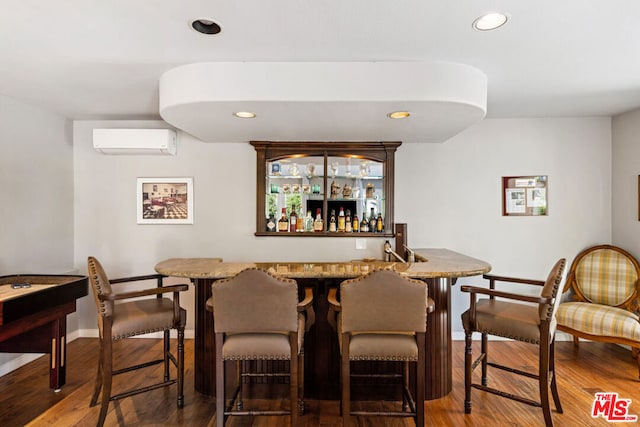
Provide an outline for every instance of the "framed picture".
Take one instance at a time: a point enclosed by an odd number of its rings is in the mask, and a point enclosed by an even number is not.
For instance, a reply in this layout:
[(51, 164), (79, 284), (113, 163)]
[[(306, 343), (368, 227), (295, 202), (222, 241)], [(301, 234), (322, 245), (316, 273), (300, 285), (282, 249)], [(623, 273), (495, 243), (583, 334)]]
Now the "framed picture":
[(503, 216), (547, 216), (547, 176), (515, 176), (513, 177), (502, 177), (503, 199), (503, 208), (502, 212)]
[(138, 224), (193, 224), (193, 178), (137, 178), (137, 200), (136, 207)]

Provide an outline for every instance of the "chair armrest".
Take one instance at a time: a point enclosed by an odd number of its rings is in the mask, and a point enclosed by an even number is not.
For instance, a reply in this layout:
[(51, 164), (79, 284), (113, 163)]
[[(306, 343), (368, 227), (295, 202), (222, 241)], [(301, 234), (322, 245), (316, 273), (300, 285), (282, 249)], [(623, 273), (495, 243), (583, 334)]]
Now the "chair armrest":
[(308, 331), (315, 322), (315, 312), (312, 304), (313, 302), (313, 288), (305, 288), (305, 296), (303, 300), (298, 303), (297, 310), (299, 312), (305, 312), (306, 314), (305, 331)]
[(154, 279), (158, 280), (159, 279), (161, 280), (168, 276), (166, 276), (159, 274), (152, 274), (150, 275), (145, 275), (125, 277), (123, 278), (111, 279), (108, 281), (112, 284), (131, 282), (138, 281), (149, 280)]
[(303, 300), (299, 302), (297, 308), (298, 312), (302, 312), (307, 310), (312, 305), (313, 299), (313, 289), (311, 288), (305, 288), (305, 295)]
[(518, 278), (511, 277), (501, 276), (490, 274), (483, 274), (483, 278), (491, 281), (492, 282), (499, 281), (517, 283), (535, 285), (540, 286), (544, 286), (545, 281), (541, 280)]
[(329, 307), (327, 315), (327, 320), (329, 324), (334, 331), (337, 331), (337, 318), (338, 314), (341, 310), (341, 305), (337, 298), (337, 288), (330, 288), (327, 296), (327, 300), (329, 304)]
[(541, 304), (549, 304), (553, 302), (552, 298), (545, 298), (538, 296), (531, 296), (511, 293), (497, 290), (493, 289), (489, 289), (467, 285), (464, 285), (460, 288), (462, 292), (466, 292), (471, 293), (471, 297), (474, 298), (475, 294), (481, 294), (490, 296), (516, 300), (526, 302)]
[(134, 298), (143, 296), (156, 295), (173, 292), (175, 296), (176, 293), (188, 290), (188, 285), (184, 284), (156, 288), (152, 288), (128, 292), (107, 294), (102, 294), (97, 297), (102, 301), (113, 301)]
[(337, 299), (337, 288), (330, 288), (329, 291), (327, 298), (328, 302), (330, 305), (330, 309), (331, 309), (337, 312), (341, 311), (341, 305), (339, 301)]

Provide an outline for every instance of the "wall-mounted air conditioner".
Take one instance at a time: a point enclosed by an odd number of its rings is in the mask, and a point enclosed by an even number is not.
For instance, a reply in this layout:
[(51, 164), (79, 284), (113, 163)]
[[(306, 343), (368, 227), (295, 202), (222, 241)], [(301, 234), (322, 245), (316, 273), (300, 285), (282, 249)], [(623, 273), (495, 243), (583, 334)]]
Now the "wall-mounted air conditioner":
[(93, 146), (96, 150), (105, 154), (139, 154), (146, 155), (176, 155), (176, 131), (169, 129), (112, 129), (93, 129)]

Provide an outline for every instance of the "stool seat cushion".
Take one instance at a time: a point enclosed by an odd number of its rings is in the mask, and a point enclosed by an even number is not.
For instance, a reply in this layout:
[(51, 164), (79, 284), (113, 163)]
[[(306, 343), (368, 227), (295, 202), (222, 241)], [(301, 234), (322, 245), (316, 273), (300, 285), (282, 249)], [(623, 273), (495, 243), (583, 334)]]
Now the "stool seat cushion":
[(414, 334), (390, 334), (378, 333), (372, 334), (362, 333), (350, 337), (349, 356), (350, 360), (400, 361), (418, 361), (418, 349)]
[(132, 336), (167, 330), (174, 327), (174, 305), (172, 300), (168, 298), (151, 298), (147, 299), (115, 304), (113, 314), (112, 339), (117, 340)]
[[(540, 317), (538, 307), (531, 305), (503, 301), (499, 300), (479, 299), (476, 304), (476, 327), (470, 326), (469, 311), (464, 312), (462, 316), (463, 325), (467, 331), (472, 330), (498, 336), (536, 344), (540, 343)], [(555, 319), (552, 319), (551, 331), (555, 330)]]
[(280, 333), (239, 333), (227, 335), (222, 348), (222, 355), (224, 360), (290, 360), (291, 352), (288, 335)]

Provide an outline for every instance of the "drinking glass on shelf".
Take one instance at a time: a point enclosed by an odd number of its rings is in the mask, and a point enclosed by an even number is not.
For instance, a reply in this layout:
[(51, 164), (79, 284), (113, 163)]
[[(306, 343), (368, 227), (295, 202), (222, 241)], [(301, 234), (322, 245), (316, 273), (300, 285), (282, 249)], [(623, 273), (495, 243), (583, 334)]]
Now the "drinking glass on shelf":
[(337, 160), (331, 162), (330, 166), (332, 173), (332, 178), (335, 178), (337, 174), (339, 165), (339, 163)]
[(299, 171), (298, 164), (293, 162), (290, 168), (290, 172), (292, 176), (297, 176), (299, 175)]
[(362, 177), (366, 177), (369, 175), (370, 171), (370, 167), (368, 162), (361, 162), (360, 165), (360, 170), (359, 175)]
[(314, 176), (315, 170), (315, 164), (311, 163), (308, 163), (306, 167), (307, 176), (308, 178), (312, 178)]

